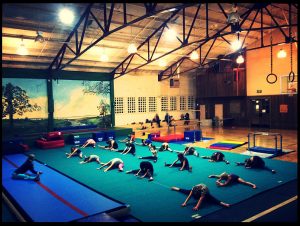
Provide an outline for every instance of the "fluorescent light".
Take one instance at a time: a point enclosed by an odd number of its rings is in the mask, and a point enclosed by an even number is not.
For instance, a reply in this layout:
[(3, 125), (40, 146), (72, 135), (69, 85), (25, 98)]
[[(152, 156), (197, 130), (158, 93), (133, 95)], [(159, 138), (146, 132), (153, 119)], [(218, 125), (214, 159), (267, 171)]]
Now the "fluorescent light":
[(109, 59), (107, 55), (105, 54), (101, 54), (100, 59), (101, 62), (108, 62)]
[(162, 59), (160, 59), (159, 62), (159, 66), (164, 67), (167, 65), (166, 61)]
[(21, 44), (17, 50), (17, 54), (20, 55), (24, 55), (22, 56), (27, 55), (28, 55), (28, 51), (24, 44), (23, 39), (22, 40)]
[(177, 32), (176, 31), (172, 29), (168, 29), (165, 34), (168, 41), (175, 41), (176, 40)]
[(241, 48), (242, 44), (238, 39), (234, 41), (231, 43), (231, 46), (232, 50), (236, 51), (237, 50)]
[(127, 51), (128, 49), (128, 53), (133, 54), (131, 53), (136, 53), (137, 51), (137, 46), (136, 48), (135, 44), (131, 44), (129, 45)]
[(62, 23), (63, 22), (65, 24), (71, 25), (72, 24), (74, 19), (74, 15), (73, 11), (67, 8), (62, 8), (64, 9), (61, 9), (59, 13), (59, 17)]
[(287, 55), (286, 51), (282, 49), (279, 49), (281, 50), (277, 53), (277, 57), (280, 58), (285, 58)]
[(190, 59), (195, 60), (199, 59), (199, 55), (198, 54), (195, 50), (191, 53), (190, 58)]
[(244, 63), (244, 59), (242, 55), (239, 55), (236, 60), (237, 63), (239, 64)]

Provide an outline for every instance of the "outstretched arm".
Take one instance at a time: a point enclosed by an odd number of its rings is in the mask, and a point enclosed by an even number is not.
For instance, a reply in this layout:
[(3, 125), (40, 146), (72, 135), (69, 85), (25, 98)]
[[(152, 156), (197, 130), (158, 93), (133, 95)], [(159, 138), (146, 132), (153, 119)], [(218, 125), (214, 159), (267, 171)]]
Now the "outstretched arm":
[(126, 151), (125, 149), (122, 153), (122, 154), (126, 154), (130, 152), (131, 148), (130, 146), (129, 149), (128, 147)]
[(77, 149), (76, 149), (71, 153), (69, 154), (67, 158), (70, 158), (71, 157), (76, 153)]
[(193, 207), (193, 210), (198, 210), (205, 196), (206, 195), (201, 195), (201, 196), (198, 201), (195, 207)]
[(110, 161), (106, 163), (100, 163), (102, 166), (96, 169), (98, 169), (98, 170), (106, 166), (110, 163)]
[(179, 161), (179, 159), (177, 159), (168, 167), (172, 167), (175, 163)]
[(183, 202), (181, 206), (183, 207), (186, 206), (187, 202), (188, 202), (192, 195), (192, 190), (191, 190), (188, 196), (184, 202), (184, 204)]
[(230, 179), (228, 179), (224, 182), (225, 183), (221, 182), (221, 178), (219, 178), (216, 182), (217, 185), (220, 186), (225, 186), (229, 184), (230, 183)]
[(112, 163), (108, 166), (110, 167), (108, 167), (103, 171), (106, 172), (110, 169), (111, 169), (114, 164), (111, 162)]
[(182, 167), (180, 169), (181, 172), (185, 167), (186, 163), (186, 161), (183, 161)]

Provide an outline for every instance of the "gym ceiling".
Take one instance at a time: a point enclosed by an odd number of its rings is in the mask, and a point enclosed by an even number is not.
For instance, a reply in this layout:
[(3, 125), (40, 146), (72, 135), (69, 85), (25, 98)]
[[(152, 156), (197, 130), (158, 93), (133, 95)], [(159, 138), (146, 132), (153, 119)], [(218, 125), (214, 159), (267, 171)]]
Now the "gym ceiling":
[[(42, 69), (47, 70), (63, 70), (85, 72), (101, 72), (108, 73), (116, 78), (131, 73), (151, 72), (156, 74), (160, 80), (166, 79), (178, 73), (188, 73), (208, 67), (210, 63), (222, 60), (226, 61), (233, 52), (243, 54), (248, 47), (261, 48), (270, 46), (270, 32), (277, 32), (281, 34), (271, 43), (275, 45), (298, 41), (297, 32), (297, 20), (298, 4), (294, 3), (281, 4), (277, 3), (199, 3), (72, 3), (10, 3), (2, 4), (2, 68)], [(68, 24), (59, 17), (59, 11), (66, 7), (74, 12), (74, 21)], [(238, 38), (242, 44), (241, 50), (236, 51), (232, 50), (231, 43)], [(21, 56), (18, 50), (22, 44), (27, 50), (27, 54)], [(136, 52), (129, 53), (128, 48), (131, 43), (136, 47)], [(193, 50), (198, 54), (198, 59), (190, 59)], [(169, 33), (173, 29), (177, 33)]]

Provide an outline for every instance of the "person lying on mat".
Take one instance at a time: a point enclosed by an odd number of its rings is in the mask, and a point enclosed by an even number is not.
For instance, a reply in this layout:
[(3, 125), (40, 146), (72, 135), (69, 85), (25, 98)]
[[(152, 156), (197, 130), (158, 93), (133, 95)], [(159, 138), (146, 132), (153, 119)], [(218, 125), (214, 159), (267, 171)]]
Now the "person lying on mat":
[(136, 145), (146, 146), (150, 146), (148, 145), (152, 143), (151, 139), (142, 139), (142, 141), (141, 139), (142, 143), (136, 143)]
[(69, 158), (75, 156), (80, 156), (78, 157), (83, 158), (83, 156), (82, 151), (75, 146), (74, 146), (72, 147), (71, 148), (70, 153), (65, 153), (68, 159)]
[(148, 177), (150, 182), (151, 181), (153, 180), (154, 169), (152, 164), (150, 163), (152, 162), (147, 161), (143, 161), (140, 163), (140, 167), (139, 169), (126, 171), (126, 174), (135, 174), (135, 176), (140, 176), (140, 178)]
[[(190, 166), (189, 165), (188, 159), (185, 157), (183, 153), (179, 153), (177, 156), (179, 157), (171, 164), (167, 164), (165, 161), (165, 166), (172, 167), (180, 167), (179, 171), (187, 170), (191, 172), (192, 171), (192, 167)], [(180, 163), (178, 163), (176, 162), (180, 161)]]
[[(12, 179), (19, 179), (30, 180), (39, 181), (40, 179), (40, 174), (42, 174), (42, 172), (40, 171), (36, 171), (34, 168), (33, 162), (35, 158), (35, 156), (34, 154), (30, 154), (25, 162), (13, 172), (12, 177)], [(34, 174), (28, 174), (25, 172), (30, 171)]]
[(170, 148), (168, 143), (167, 142), (163, 142), (165, 143), (162, 143), (161, 148), (160, 146), (159, 151), (164, 151), (168, 150), (168, 151), (172, 152), (174, 151)]
[(193, 185), (192, 189), (186, 189), (175, 187), (171, 187), (171, 190), (177, 191), (189, 196), (185, 200), (181, 205), (183, 207), (185, 207), (190, 199), (192, 197), (197, 200), (198, 200), (196, 204), (193, 208), (193, 210), (198, 211), (203, 201), (204, 202), (208, 202), (220, 205), (226, 207), (230, 207), (230, 204), (228, 204), (219, 200), (210, 194), (208, 187), (204, 184), (199, 184), (194, 186)]
[(179, 151), (174, 151), (178, 153), (183, 153), (183, 155), (194, 155), (198, 157), (199, 157), (199, 154), (194, 147), (190, 146), (190, 147), (187, 146), (184, 150), (183, 152)]
[(229, 174), (225, 172), (221, 173), (223, 174), (217, 175), (210, 175), (207, 177), (212, 178), (218, 178), (218, 180), (216, 182), (217, 185), (220, 186), (226, 186), (233, 183), (239, 183), (244, 184), (250, 186), (254, 189), (256, 188), (256, 185), (250, 182), (248, 182), (239, 177), (238, 175), (234, 174)]
[(157, 157), (158, 153), (156, 149), (156, 145), (155, 147), (151, 142), (148, 146), (149, 147), (149, 151), (153, 154), (151, 156), (139, 157), (139, 159), (150, 159), (154, 161), (155, 162), (157, 162), (158, 156)]
[(115, 140), (111, 139), (110, 138), (107, 142), (106, 140), (107, 145), (105, 146), (98, 145), (99, 147), (104, 149), (114, 151), (118, 151), (118, 144)]
[(245, 159), (244, 163), (236, 162), (237, 166), (239, 166), (244, 165), (246, 169), (247, 168), (251, 168), (262, 169), (272, 172), (273, 174), (277, 172), (276, 171), (266, 166), (264, 161), (261, 157), (257, 156), (252, 156), (252, 157)]
[(135, 132), (133, 132), (127, 136), (128, 137), (123, 140), (119, 140), (119, 142), (125, 143), (130, 142), (131, 143), (135, 142)]
[(95, 140), (91, 138), (89, 139), (83, 144), (81, 148), (84, 148), (88, 146), (93, 146), (94, 149), (96, 145), (96, 144)]
[(103, 171), (106, 172), (111, 169), (118, 168), (119, 171), (123, 171), (124, 164), (122, 160), (119, 158), (114, 158), (109, 161), (110, 162), (104, 163), (100, 163), (102, 166), (96, 169), (99, 170), (103, 168), (103, 167), (107, 166), (107, 168)]
[(226, 164), (230, 164), (228, 163), (230, 162), (225, 159), (225, 155), (221, 152), (215, 152), (210, 156), (201, 156), (201, 158), (205, 159), (209, 159), (210, 162), (220, 162), (224, 161)]
[(128, 142), (127, 141), (126, 146), (124, 150), (117, 150), (117, 152), (122, 152), (121, 154), (125, 155), (129, 153), (130, 153), (134, 156), (135, 156), (136, 150), (134, 143)]
[(97, 155), (91, 154), (93, 155), (85, 156), (84, 155), (84, 160), (79, 163), (82, 164), (89, 163), (94, 161), (98, 163), (99, 165), (100, 163), (100, 157)]

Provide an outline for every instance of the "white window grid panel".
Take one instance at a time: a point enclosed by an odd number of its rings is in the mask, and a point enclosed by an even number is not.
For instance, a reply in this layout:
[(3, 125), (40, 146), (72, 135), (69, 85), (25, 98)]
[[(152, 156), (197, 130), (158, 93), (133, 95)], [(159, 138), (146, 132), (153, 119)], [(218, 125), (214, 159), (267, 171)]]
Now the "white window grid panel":
[(161, 111), (168, 111), (168, 97), (167, 96), (163, 96), (162, 98), (161, 96)]
[(114, 99), (115, 107), (114, 105), (115, 114), (119, 114), (124, 112), (124, 104), (123, 97), (115, 97)]
[(138, 112), (146, 112), (146, 97), (138, 97)]
[(176, 111), (177, 109), (177, 97), (175, 96), (171, 96), (170, 99), (170, 111)]
[(156, 97), (149, 97), (148, 100), (148, 106), (149, 112), (156, 112), (157, 110), (157, 104)]
[(188, 96), (188, 110), (193, 110), (194, 108), (194, 96)]
[(186, 110), (186, 97), (184, 96), (180, 96), (180, 109), (181, 111)]
[(128, 97), (127, 100), (127, 112), (130, 113), (134, 113), (136, 112), (135, 97)]

